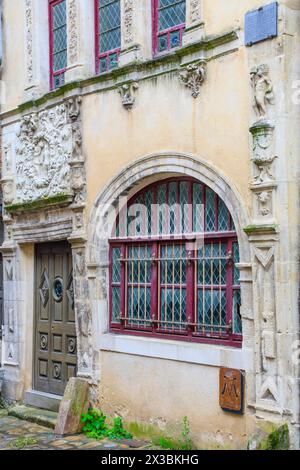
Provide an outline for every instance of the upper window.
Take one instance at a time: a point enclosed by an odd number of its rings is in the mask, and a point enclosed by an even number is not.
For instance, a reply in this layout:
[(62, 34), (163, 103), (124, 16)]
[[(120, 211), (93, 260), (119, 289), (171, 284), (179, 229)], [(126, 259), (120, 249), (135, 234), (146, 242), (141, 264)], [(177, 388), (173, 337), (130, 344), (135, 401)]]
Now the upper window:
[(49, 15), (50, 21), (50, 73), (51, 89), (56, 89), (65, 83), (65, 73), (67, 66), (67, 23), (66, 0), (50, 0), (49, 5), (50, 13)]
[(208, 187), (192, 179), (181, 179), (175, 178), (156, 183), (137, 194), (124, 210), (119, 214), (113, 236), (110, 241), (110, 322), (112, 331), (127, 333), (166, 337), (191, 341), (223, 343), (240, 346), (242, 338), (242, 326), (240, 312), (241, 299), (240, 294), (239, 272), (235, 264), (239, 262), (239, 247), (234, 225), (230, 213), (221, 199)]
[(155, 54), (163, 53), (179, 46), (182, 44), (182, 35), (185, 27), (186, 15), (186, 0), (153, 0), (154, 9), (153, 18), (154, 25), (153, 42), (154, 55)]
[(96, 10), (96, 65), (97, 73), (103, 73), (118, 67), (118, 61), (121, 45), (121, 13), (120, 0), (95, 0)]

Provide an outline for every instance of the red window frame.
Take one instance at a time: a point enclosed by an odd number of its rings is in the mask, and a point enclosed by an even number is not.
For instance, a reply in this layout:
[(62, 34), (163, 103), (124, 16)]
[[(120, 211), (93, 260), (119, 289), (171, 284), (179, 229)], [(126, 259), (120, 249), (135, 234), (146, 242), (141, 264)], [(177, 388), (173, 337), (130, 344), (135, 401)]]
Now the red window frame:
[[(186, 243), (182, 235), (167, 235), (151, 237), (144, 236), (119, 238), (115, 237), (110, 239), (110, 249), (109, 258), (110, 262), (109, 285), (109, 308), (110, 328), (111, 332), (141, 336), (157, 337), (210, 344), (220, 344), (242, 348), (242, 334), (233, 332), (234, 315), (233, 310), (234, 294), (240, 290), (240, 285), (235, 283), (235, 274), (234, 262), (238, 262), (232, 258), (233, 244), (239, 244), (231, 217), (229, 213), (229, 231), (204, 232), (204, 245), (220, 242), (227, 245), (226, 284), (214, 285), (203, 285), (206, 290), (212, 290), (219, 289), (226, 292), (226, 328), (222, 333), (213, 331), (214, 332), (201, 331), (196, 327), (198, 311), (197, 302), (198, 291), (203, 287), (198, 285), (197, 273), (198, 265), (196, 252), (189, 251), (187, 258), (186, 279), (184, 288), (186, 297), (186, 319), (187, 327), (185, 331), (175, 331), (160, 327), (162, 321), (160, 307), (162, 289), (167, 283), (163, 284), (159, 278), (160, 273), (159, 260), (161, 247), (169, 244), (182, 245)], [(128, 247), (146, 246), (151, 248), (151, 255), (154, 259), (151, 269), (151, 323), (143, 326), (136, 326), (129, 323), (126, 312), (128, 307), (128, 288), (134, 283), (129, 281), (129, 277), (126, 266), (128, 259)], [(189, 193), (191, 199), (192, 189), (192, 184), (200, 182), (191, 178), (172, 178), (157, 182), (145, 188), (138, 193), (129, 201), (128, 206), (150, 189), (169, 182), (189, 182), (190, 186)], [(117, 248), (121, 249), (121, 267), (120, 282), (113, 282), (113, 251)], [(116, 323), (113, 318), (113, 288), (119, 288), (120, 298), (121, 321)], [(218, 224), (218, 216), (219, 198), (215, 193), (216, 224)], [(149, 288), (149, 281), (145, 280), (140, 288)], [(205, 198), (202, 203), (206, 204)]]
[[(159, 31), (159, 0), (152, 0), (152, 15), (153, 27), (152, 25), (153, 33), (153, 45), (152, 43), (153, 51), (153, 56), (162, 55), (168, 53), (172, 50), (176, 49), (176, 47), (171, 48), (170, 40), (172, 32), (179, 31), (180, 37), (180, 43), (179, 48), (182, 44), (182, 37), (186, 26), (185, 22), (181, 24), (168, 28), (162, 31)], [(167, 34), (168, 40), (168, 48), (163, 51), (158, 51), (158, 47), (159, 37)]]
[(54, 71), (54, 31), (53, 10), (55, 6), (63, 2), (65, 0), (49, 0), (48, 6), (49, 12), (49, 51), (50, 73), (50, 89), (53, 90), (55, 89), (55, 77), (64, 75), (67, 69), (68, 68), (64, 68), (60, 70), (56, 71)]
[[(120, 50), (121, 52), (121, 47), (116, 48), (102, 53), (100, 51), (100, 36), (101, 34), (100, 27), (99, 0), (94, 0), (95, 22), (95, 62), (96, 74), (108, 72), (112, 70), (109, 65), (110, 56), (116, 54), (119, 61)], [(106, 58), (106, 72), (100, 72), (100, 62), (102, 58)]]

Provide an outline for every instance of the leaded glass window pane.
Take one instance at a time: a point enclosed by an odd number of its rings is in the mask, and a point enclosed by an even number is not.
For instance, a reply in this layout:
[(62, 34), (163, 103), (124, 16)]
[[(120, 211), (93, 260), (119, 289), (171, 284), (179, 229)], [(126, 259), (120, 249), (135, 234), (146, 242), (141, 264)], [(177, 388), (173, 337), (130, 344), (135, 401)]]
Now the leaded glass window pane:
[(66, 7), (66, 0), (65, 0), (53, 6), (53, 67), (53, 71), (56, 72), (65, 69), (67, 66), (67, 30)]
[(151, 318), (151, 279), (152, 275), (151, 252), (151, 247), (149, 246), (136, 245), (136, 246), (128, 246), (127, 272), (128, 284), (128, 290), (127, 295), (128, 299), (127, 304), (127, 308), (128, 324), (132, 326), (149, 327)]
[(161, 291), (161, 327), (167, 329), (186, 329), (186, 273), (187, 265), (185, 245), (180, 245), (170, 244), (161, 247), (160, 267)]
[(159, 32), (173, 27), (185, 23), (186, 15), (186, 0), (159, 0)]
[[(219, 340), (241, 341), (242, 327), (240, 312), (241, 301), (239, 271), (236, 265), (239, 261), (239, 247), (229, 211), (214, 191), (203, 184), (187, 179), (174, 178), (155, 183), (137, 194), (128, 207), (119, 217), (127, 220), (127, 228), (118, 241), (111, 241), (117, 244), (112, 253), (112, 316), (114, 320), (113, 328), (127, 331), (140, 329), (148, 333), (154, 333), (187, 336), (192, 340), (207, 337)], [(186, 236), (192, 228), (195, 233), (204, 233), (202, 246), (191, 245)], [(121, 327), (115, 326), (118, 321)]]
[(236, 290), (234, 291), (233, 302), (233, 332), (236, 334), (242, 334), (242, 321), (240, 312), (241, 300), (241, 295), (240, 290)]
[[(120, 0), (99, 0), (99, 22), (100, 34), (99, 41), (100, 47), (99, 49), (101, 53), (117, 49), (121, 47), (121, 17)], [(115, 63), (115, 58), (113, 62)]]
[(206, 188), (206, 231), (208, 232), (212, 232), (216, 231), (216, 194), (210, 188)]
[(234, 282), (233, 280), (234, 285), (239, 285), (240, 283), (240, 272), (236, 265), (240, 260), (239, 252), (239, 248), (238, 243), (234, 243), (233, 246), (233, 250), (234, 268)]

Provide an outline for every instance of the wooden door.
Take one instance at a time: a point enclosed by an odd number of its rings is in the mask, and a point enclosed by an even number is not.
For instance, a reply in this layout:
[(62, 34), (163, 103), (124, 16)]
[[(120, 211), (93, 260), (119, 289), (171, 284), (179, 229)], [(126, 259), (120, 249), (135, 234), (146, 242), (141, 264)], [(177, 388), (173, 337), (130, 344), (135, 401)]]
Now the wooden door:
[(66, 243), (39, 244), (36, 249), (35, 303), (35, 354), (34, 373), (35, 379), (34, 384), (36, 390), (59, 395), (63, 395), (68, 379), (76, 375), (77, 367), (77, 346), (75, 325), (72, 259), (70, 244)]

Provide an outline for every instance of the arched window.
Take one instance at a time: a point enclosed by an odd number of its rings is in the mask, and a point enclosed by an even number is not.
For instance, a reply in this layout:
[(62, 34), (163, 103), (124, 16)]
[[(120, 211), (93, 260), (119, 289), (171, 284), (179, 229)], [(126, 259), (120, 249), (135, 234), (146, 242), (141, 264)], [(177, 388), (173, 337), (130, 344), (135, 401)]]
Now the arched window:
[(223, 201), (208, 187), (190, 178), (174, 178), (157, 182), (139, 192), (118, 215), (114, 232), (110, 242), (110, 329), (117, 332), (165, 337), (193, 341), (222, 343), (240, 346), (242, 339), (242, 329), (240, 313), (240, 296), (239, 273), (235, 265), (239, 260), (239, 250), (237, 237), (231, 216)]
[(182, 45), (182, 35), (185, 29), (186, 17), (186, 0), (152, 0), (153, 4), (153, 51), (154, 55), (167, 52)]

